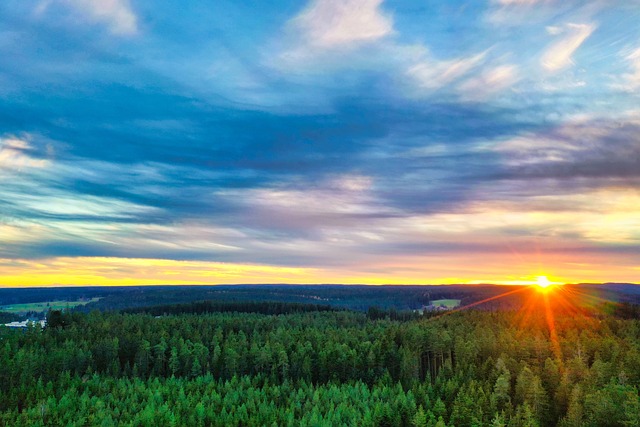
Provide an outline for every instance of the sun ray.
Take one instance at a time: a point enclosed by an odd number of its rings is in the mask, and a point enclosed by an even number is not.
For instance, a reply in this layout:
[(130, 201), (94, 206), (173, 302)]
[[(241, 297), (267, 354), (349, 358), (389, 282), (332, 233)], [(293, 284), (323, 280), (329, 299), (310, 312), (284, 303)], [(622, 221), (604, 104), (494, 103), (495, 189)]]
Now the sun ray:
[(554, 313), (551, 307), (549, 300), (549, 293), (545, 292), (543, 295), (546, 322), (549, 329), (549, 334), (553, 352), (554, 352), (554, 355), (558, 361), (562, 361), (562, 353), (557, 333), (555, 320)]
[(584, 314), (584, 311), (580, 309), (576, 303), (571, 301), (568, 297), (570, 295), (564, 287), (560, 287), (555, 290), (554, 299), (555, 303), (561, 305), (563, 310), (572, 315)]
[(486, 298), (482, 300), (451, 310), (445, 312), (436, 316), (429, 319), (434, 319), (439, 318), (443, 316), (459, 312), (482, 304), (502, 298), (511, 295), (524, 291), (528, 288), (523, 287), (518, 289), (517, 289), (500, 294), (492, 297)]
[(575, 294), (603, 302), (616, 303), (616, 302), (609, 299), (603, 298), (597, 295), (583, 291), (579, 290), (574, 287), (570, 291)]
[(517, 312), (522, 314), (519, 324), (520, 328), (523, 329), (525, 325), (529, 322), (535, 310), (536, 306), (536, 299), (534, 295), (532, 295), (528, 298), (527, 298), (522, 308)]
[[(525, 297), (522, 304), (516, 312), (516, 320), (518, 320), (518, 326), (522, 326), (529, 317), (534, 308), (533, 299), (530, 297)], [(524, 287), (529, 292), (531, 291), (530, 287)]]

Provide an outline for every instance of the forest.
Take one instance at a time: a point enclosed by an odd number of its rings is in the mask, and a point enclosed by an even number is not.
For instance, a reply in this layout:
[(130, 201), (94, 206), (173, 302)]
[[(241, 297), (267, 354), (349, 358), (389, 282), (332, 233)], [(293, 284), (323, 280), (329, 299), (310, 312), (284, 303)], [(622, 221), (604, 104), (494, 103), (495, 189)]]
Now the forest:
[(640, 426), (640, 323), (636, 306), (616, 304), (569, 308), (530, 292), (528, 305), (519, 310), (464, 310), (423, 317), (393, 315), (394, 311), (375, 309), (364, 312), (295, 303), (272, 302), (202, 302), (126, 311), (50, 311), (46, 328), (35, 325), (23, 330), (0, 329), (0, 425), (23, 426), (230, 426)]
[[(270, 301), (324, 304), (366, 312), (371, 306), (386, 309), (409, 310), (418, 309), (434, 300), (445, 299), (460, 299), (463, 306), (486, 300), (504, 293), (504, 287), (493, 285), (413, 285), (409, 286), (323, 285), (217, 285), (213, 286), (108, 286), (91, 286), (54, 288), (0, 288), (0, 307), (13, 304), (49, 301), (77, 301), (81, 300), (92, 301), (76, 310), (87, 312), (97, 309), (101, 311), (118, 310), (209, 300), (228, 303)], [(563, 286), (603, 299), (640, 304), (640, 285), (607, 283), (599, 285), (581, 284)], [(477, 309), (516, 309), (522, 306), (523, 302), (521, 293), (481, 304)]]

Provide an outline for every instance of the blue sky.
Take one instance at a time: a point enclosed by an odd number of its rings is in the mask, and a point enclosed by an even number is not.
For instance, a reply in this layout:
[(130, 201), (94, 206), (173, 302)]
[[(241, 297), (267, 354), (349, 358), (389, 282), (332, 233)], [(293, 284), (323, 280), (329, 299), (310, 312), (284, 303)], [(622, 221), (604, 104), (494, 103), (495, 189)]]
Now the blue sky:
[(496, 0), (468, 2), (348, 0), (278, 1), (249, 5), (238, 2), (142, 2), (131, 0), (4, 0), (0, 6), (0, 262), (0, 285), (199, 283), (423, 283), (526, 282), (541, 274), (563, 281), (638, 281), (640, 270), (640, 5), (639, 1)]

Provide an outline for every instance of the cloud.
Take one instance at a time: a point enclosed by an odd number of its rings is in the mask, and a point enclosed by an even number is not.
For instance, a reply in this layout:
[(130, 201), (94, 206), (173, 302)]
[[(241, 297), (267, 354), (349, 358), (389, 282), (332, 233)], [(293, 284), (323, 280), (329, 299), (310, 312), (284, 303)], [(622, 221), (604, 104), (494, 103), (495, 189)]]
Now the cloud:
[(640, 178), (640, 113), (632, 112), (614, 118), (580, 117), (543, 131), (525, 134), (499, 143), (493, 149), (503, 155), (503, 164), (511, 169), (506, 175), (511, 179), (527, 180), (532, 178), (558, 180), (568, 187), (575, 187), (579, 185), (586, 187), (629, 186), (638, 185)]
[(464, 58), (443, 61), (429, 60), (421, 62), (412, 66), (408, 69), (407, 74), (415, 79), (421, 87), (429, 89), (436, 89), (448, 84), (462, 77), (481, 64), (486, 56), (487, 50), (478, 54)]
[(473, 77), (460, 84), (458, 89), (461, 94), (462, 99), (470, 101), (482, 101), (510, 87), (520, 79), (517, 66), (513, 65), (501, 65), (486, 70), (477, 77)]
[[(87, 16), (93, 21), (105, 23), (113, 34), (122, 35), (134, 35), (138, 30), (138, 22), (136, 14), (134, 13), (129, 0), (62, 0), (60, 3), (68, 6)], [(43, 0), (36, 9), (37, 14), (43, 13), (52, 4), (52, 0)]]
[[(590, 241), (606, 243), (638, 243), (640, 218), (637, 214), (640, 203), (640, 192), (634, 189), (613, 189), (592, 190), (563, 194), (535, 194), (535, 189), (528, 197), (524, 198), (478, 201), (470, 203), (460, 212), (438, 214), (416, 218), (413, 233), (426, 232), (446, 234), (463, 234), (472, 239), (480, 233), (488, 232), (496, 236), (514, 235), (529, 236), (552, 236), (559, 239), (558, 243), (578, 237), (580, 241)], [(505, 191), (506, 187), (499, 185), (490, 185), (495, 190)]]
[(491, 24), (502, 27), (508, 27), (526, 25), (533, 23), (543, 22), (547, 20), (551, 17), (560, 13), (569, 6), (570, 1), (562, 2), (556, 2), (553, 0), (492, 0), (484, 18)]
[(494, 3), (495, 3), (502, 6), (527, 6), (534, 5), (540, 3), (546, 3), (550, 1), (548, 0), (495, 0)]
[(0, 137), (0, 177), (2, 177), (1, 171), (6, 170), (21, 170), (29, 168), (42, 168), (47, 164), (47, 160), (34, 157), (30, 154), (32, 148), (28, 141), (10, 136)]
[[(0, 34), (0, 84), (13, 89), (0, 106), (0, 232), (0, 253), (7, 257), (105, 256), (307, 266), (362, 266), (387, 279), (402, 267), (426, 278), (449, 256), (457, 257), (453, 272), (479, 253), (496, 253), (496, 272), (505, 264), (500, 239), (532, 249), (535, 237), (569, 239), (574, 248), (601, 241), (604, 253), (623, 240), (626, 246), (639, 226), (625, 205), (637, 210), (638, 197), (619, 197), (614, 207), (595, 209), (615, 197), (607, 188), (640, 188), (639, 118), (602, 118), (603, 109), (613, 115), (633, 105), (635, 93), (612, 92), (606, 77), (616, 72), (619, 84), (637, 91), (639, 53), (623, 52), (630, 69), (614, 69), (612, 46), (624, 46), (633, 35), (633, 15), (619, 9), (600, 16), (602, 28), (578, 48), (566, 39), (584, 37), (594, 17), (574, 2), (504, 1), (444, 5), (431, 2), (402, 2), (317, 0), (287, 7), (269, 3), (259, 9), (225, 0), (204, 8), (173, 8), (163, 3), (137, 11), (138, 1), (55, 0), (43, 16), (31, 13), (36, 1), (4, 0), (0, 4), (7, 26)], [(552, 75), (538, 64), (549, 43), (568, 45), (551, 55), (558, 67), (581, 55), (591, 64)], [(150, 20), (139, 43), (124, 45), (119, 35), (137, 34), (147, 13)], [(506, 20), (498, 29), (477, 17), (498, 9)], [(621, 226), (600, 223), (610, 209)], [(589, 120), (560, 122), (579, 113), (593, 115)], [(283, 52), (299, 52), (292, 61), (282, 61)], [(568, 79), (585, 85), (578, 91), (565, 84)], [(48, 142), (55, 148), (55, 159), (46, 152)], [(604, 230), (601, 236), (586, 233), (590, 228)]]
[(634, 92), (640, 89), (640, 47), (623, 56), (624, 57), (631, 71), (630, 73), (626, 73), (621, 75), (618, 81), (611, 85), (614, 88), (630, 92)]
[(548, 26), (545, 28), (548, 34), (553, 35), (560, 35), (565, 30), (561, 27), (557, 26)]
[(309, 45), (324, 49), (328, 49), (340, 47), (347, 47), (357, 44), (378, 40), (392, 33), (393, 29), (393, 22), (390, 16), (384, 13), (380, 8), (382, 0), (313, 0), (306, 9), (290, 22), (303, 33)]
[(546, 30), (552, 35), (565, 34), (561, 39), (551, 44), (543, 54), (541, 58), (541, 64), (548, 72), (556, 72), (573, 65), (572, 56), (581, 45), (592, 33), (596, 29), (596, 24), (578, 24), (568, 23), (561, 29), (557, 27), (552, 27)]

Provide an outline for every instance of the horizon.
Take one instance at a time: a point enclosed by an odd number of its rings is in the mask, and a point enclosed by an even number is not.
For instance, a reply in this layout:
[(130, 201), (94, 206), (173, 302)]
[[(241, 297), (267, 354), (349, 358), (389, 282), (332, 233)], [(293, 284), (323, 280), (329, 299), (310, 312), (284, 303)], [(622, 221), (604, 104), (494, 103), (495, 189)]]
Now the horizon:
[[(107, 287), (111, 288), (118, 287), (126, 288), (139, 287), (157, 287), (161, 288), (168, 287), (251, 287), (306, 287), (371, 287), (456, 287), (480, 287), (485, 286), (508, 287), (526, 287), (535, 288), (540, 285), (533, 283), (514, 283), (510, 284), (490, 283), (459, 283), (441, 284), (429, 283), (377, 284), (355, 283), (274, 283), (220, 283), (198, 284), (183, 283), (181, 284), (152, 284), (138, 285), (134, 284), (128, 285), (61, 285), (55, 284), (40, 286), (0, 286), (0, 290), (7, 289), (37, 289), (66, 288), (98, 288)], [(627, 285), (640, 286), (640, 283), (626, 282), (591, 282), (569, 283), (557, 283), (553, 282), (551, 286), (602, 286)]]
[(177, 9), (167, 2), (147, 4), (134, 0), (90, 1), (5, 0), (0, 6), (4, 24), (0, 37), (0, 288), (78, 286), (207, 286), (240, 284), (447, 285), (535, 285), (540, 277), (552, 283), (640, 283), (640, 9), (632, 3), (490, 0), (469, 4), (463, 1), (429, 4), (415, 0), (283, 0), (253, 8), (232, 1), (196, 2)]

